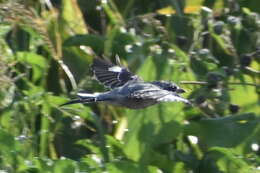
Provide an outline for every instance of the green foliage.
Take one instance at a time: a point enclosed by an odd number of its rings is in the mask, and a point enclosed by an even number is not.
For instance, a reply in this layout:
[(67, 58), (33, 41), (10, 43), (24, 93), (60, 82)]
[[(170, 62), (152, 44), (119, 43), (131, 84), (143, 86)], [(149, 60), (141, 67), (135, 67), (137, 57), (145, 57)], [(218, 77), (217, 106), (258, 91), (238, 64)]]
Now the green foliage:
[[(260, 122), (259, 96), (260, 88), (259, 72), (260, 38), (259, 8), (257, 0), (247, 1), (196, 0), (192, 1), (160, 1), (136, 0), (126, 1), (112, 0), (92, 1), (78, 0), (42, 1), (14, 1), (2, 0), (0, 6), (0, 85), (0, 172), (13, 172), (22, 173), (29, 172), (70, 173), (74, 172), (149, 173), (163, 172), (168, 173), (186, 173), (190, 172), (203, 173), (254, 173), (260, 171)], [(194, 106), (187, 106), (181, 103), (164, 103), (141, 110), (131, 110), (100, 104), (59, 106), (74, 96), (78, 90), (105, 91), (100, 85), (91, 79), (90, 66), (94, 57), (104, 56), (113, 62), (118, 54), (122, 63), (145, 80), (168, 80), (176, 82), (187, 91), (183, 96), (192, 102)]]

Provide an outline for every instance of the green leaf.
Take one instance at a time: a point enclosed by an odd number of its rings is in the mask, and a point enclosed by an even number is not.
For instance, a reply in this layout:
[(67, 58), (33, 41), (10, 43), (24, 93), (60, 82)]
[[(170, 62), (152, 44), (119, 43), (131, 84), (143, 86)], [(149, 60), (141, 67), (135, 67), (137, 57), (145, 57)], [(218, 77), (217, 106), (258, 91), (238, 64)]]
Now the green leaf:
[(142, 165), (137, 164), (130, 161), (116, 161), (118, 162), (114, 162), (106, 164), (106, 165), (108, 172), (115, 173), (156, 173), (160, 170), (158, 168), (151, 166), (146, 167)]
[(46, 68), (47, 66), (47, 62), (46, 58), (42, 56), (35, 53), (29, 52), (18, 52), (17, 55), (17, 57), (20, 62), (24, 62), (29, 64), (33, 66), (36, 66), (42, 69)]
[(199, 173), (200, 172), (217, 173), (221, 172), (236, 173), (243, 173), (245, 172), (250, 173), (254, 173), (256, 170), (250, 166), (247, 162), (232, 149), (217, 147), (212, 147), (204, 156), (198, 168)]
[(0, 150), (1, 150), (0, 152), (10, 152), (11, 149), (12, 151), (15, 147), (15, 141), (13, 136), (2, 129), (0, 127)]
[(65, 22), (67, 27), (63, 27), (69, 30), (67, 31), (70, 32), (72, 31), (77, 34), (85, 34), (88, 32), (85, 23), (82, 12), (81, 11), (79, 6), (78, 5), (77, 1), (73, 0), (62, 0), (62, 7), (61, 5), (62, 11), (61, 16), (62, 18)]
[(212, 32), (211, 35), (213, 39), (212, 40), (212, 54), (216, 57), (219, 62), (221, 66), (225, 66), (232, 67), (236, 64), (237, 59), (238, 58), (234, 56), (234, 52), (231, 51), (230, 48), (231, 41), (227, 41), (223, 38), (220, 36)]
[(258, 5), (259, 0), (258, 2), (258, 0), (253, 0), (247, 1), (243, 0), (239, 0), (238, 2), (240, 6), (249, 8), (251, 10), (255, 12), (260, 13), (260, 9)]
[(116, 4), (112, 1), (114, 0), (109, 0), (111, 1), (103, 1), (101, 2), (101, 6), (103, 7), (105, 12), (109, 18), (112, 24), (115, 24), (120, 26), (121, 24), (121, 27), (124, 23), (124, 20), (116, 6)]
[(63, 159), (65, 160), (60, 160), (56, 161), (54, 167), (53, 172), (58, 173), (75, 173), (76, 169), (77, 169), (75, 161), (74, 161), (67, 159)]
[(125, 46), (128, 45), (133, 45), (136, 38), (132, 35), (129, 33), (122, 33), (118, 27), (116, 29), (116, 27), (112, 29), (108, 35), (107, 39), (105, 43), (105, 54), (106, 52), (109, 56), (112, 52), (112, 54), (117, 54), (121, 57), (126, 57), (128, 53)]
[(197, 122), (193, 122), (188, 125), (186, 125), (185, 131), (186, 135), (190, 135), (197, 136), (201, 144), (202, 144), (207, 148), (215, 146), (224, 147), (236, 147), (246, 141), (246, 140), (249, 136), (257, 127), (260, 119), (258, 117), (251, 113), (247, 113), (247, 114), (236, 115), (220, 118), (211, 119), (207, 119), (201, 120)]
[[(76, 81), (83, 80), (81, 79), (85, 78), (90, 75), (89, 72), (90, 64), (92, 60), (93, 56), (88, 55), (88, 54), (79, 48), (74, 46), (72, 47), (63, 47), (63, 57), (64, 62), (72, 73)], [(50, 74), (48, 75), (52, 75), (54, 74)]]
[[(256, 115), (260, 115), (259, 100), (259, 98), (257, 94), (255, 93), (257, 89), (257, 86), (256, 88), (252, 86), (246, 86), (242, 84), (241, 85), (237, 85), (233, 87), (235, 88), (228, 93), (230, 93), (231, 101), (234, 105), (235, 104), (239, 105), (241, 109), (240, 110), (241, 113), (252, 112), (256, 113)], [(240, 81), (243, 83), (255, 83), (255, 80), (245, 75), (241, 76), (243, 77), (244, 81)], [(240, 99), (237, 98), (242, 98)]]
[(102, 53), (104, 49), (104, 43), (105, 39), (104, 37), (99, 35), (88, 34), (86, 35), (77, 35), (70, 37), (64, 41), (63, 45), (66, 46), (79, 46), (83, 45), (91, 47), (96, 53)]
[(21, 62), (27, 64), (31, 66), (33, 70), (32, 74), (33, 78), (32, 76), (34, 82), (40, 79), (44, 76), (48, 66), (47, 64), (47, 60), (43, 56), (30, 52), (18, 52), (17, 55), (17, 60)]
[(92, 154), (96, 154), (101, 157), (102, 155), (102, 154), (101, 150), (98, 146), (94, 145), (92, 141), (88, 139), (83, 139), (78, 141), (77, 140), (76, 144), (83, 146), (90, 150)]

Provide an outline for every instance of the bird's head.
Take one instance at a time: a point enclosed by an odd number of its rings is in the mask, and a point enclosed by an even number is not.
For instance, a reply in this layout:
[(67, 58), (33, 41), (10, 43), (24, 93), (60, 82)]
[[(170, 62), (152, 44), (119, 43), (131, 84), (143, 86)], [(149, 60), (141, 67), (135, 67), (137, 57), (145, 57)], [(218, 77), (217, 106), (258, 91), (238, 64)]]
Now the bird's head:
[(167, 84), (165, 89), (173, 92), (180, 93), (184, 93), (185, 91), (185, 90), (181, 88), (177, 85), (175, 83), (169, 82), (168, 81), (168, 86)]
[(185, 91), (185, 90), (179, 87), (179, 86), (172, 82), (166, 81), (155, 81), (152, 83), (162, 88), (163, 89), (174, 92), (179, 93), (184, 93)]

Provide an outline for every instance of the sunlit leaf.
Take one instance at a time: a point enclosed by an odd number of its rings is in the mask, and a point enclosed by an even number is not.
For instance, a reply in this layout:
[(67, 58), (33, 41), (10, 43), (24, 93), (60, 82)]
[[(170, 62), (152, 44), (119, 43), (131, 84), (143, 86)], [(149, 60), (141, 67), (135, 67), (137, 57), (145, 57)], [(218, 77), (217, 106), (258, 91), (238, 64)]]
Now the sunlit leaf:
[(18, 52), (17, 55), (18, 61), (29, 64), (32, 68), (33, 70), (32, 74), (33, 78), (33, 81), (37, 81), (38, 80), (43, 76), (44, 76), (46, 71), (45, 71), (48, 66), (47, 64), (47, 60), (42, 56), (31, 52)]
[(106, 165), (109, 172), (118, 173), (134, 173), (132, 172), (139, 173), (157, 173), (159, 171), (158, 168), (150, 166), (146, 167), (139, 165), (135, 163), (132, 163), (128, 161), (120, 161), (118, 162), (113, 162)]
[[(184, 9), (184, 13), (190, 14), (194, 13), (198, 13), (200, 11), (201, 7), (202, 6), (189, 5), (191, 6), (186, 6)], [(176, 13), (176, 11), (170, 6), (157, 10), (157, 13), (163, 15), (171, 15)]]
[(52, 170), (56, 173), (65, 173), (63, 172), (70, 173), (75, 173), (76, 169), (77, 169), (76, 166), (75, 162), (71, 160), (67, 159), (65, 159), (61, 160), (63, 159), (56, 161), (55, 163), (54, 170)]
[(61, 15), (63, 19), (66, 23), (66, 24), (69, 28), (70, 31), (72, 31), (77, 34), (85, 34), (88, 32), (86, 27), (85, 22), (83, 18), (83, 14), (82, 14), (80, 9), (78, 5), (76, 0), (63, 0), (62, 3), (62, 11)]

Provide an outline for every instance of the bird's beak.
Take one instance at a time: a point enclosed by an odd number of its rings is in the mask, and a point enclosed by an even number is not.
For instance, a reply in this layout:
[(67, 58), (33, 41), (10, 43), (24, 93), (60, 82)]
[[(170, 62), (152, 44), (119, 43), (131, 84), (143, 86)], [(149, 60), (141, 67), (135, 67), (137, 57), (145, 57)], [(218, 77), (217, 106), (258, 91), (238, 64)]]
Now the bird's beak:
[(178, 93), (183, 93), (187, 92), (183, 89), (180, 88), (175, 91)]

